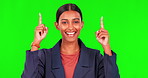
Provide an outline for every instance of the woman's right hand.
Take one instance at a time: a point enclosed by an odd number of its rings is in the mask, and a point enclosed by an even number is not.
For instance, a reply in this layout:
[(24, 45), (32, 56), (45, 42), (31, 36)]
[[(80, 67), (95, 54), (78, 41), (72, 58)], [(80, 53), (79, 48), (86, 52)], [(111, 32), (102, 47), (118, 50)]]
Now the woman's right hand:
[(39, 49), (37, 48), (41, 47), (39, 46), (41, 41), (45, 38), (48, 32), (48, 28), (43, 25), (45, 24), (38, 24), (40, 25), (36, 27), (35, 31), (35, 35), (34, 40), (31, 45), (32, 49), (31, 47), (31, 51), (35, 51)]
[(46, 25), (42, 24), (42, 17), (40, 13), (39, 14), (39, 25), (36, 27), (35, 32), (34, 40), (31, 45), (32, 49), (31, 47), (31, 51), (35, 51), (39, 49), (37, 48), (40, 48), (40, 43), (46, 36), (48, 32), (48, 28), (44, 26)]
[(40, 24), (40, 25), (36, 27), (35, 32), (34, 42), (40, 43), (46, 36), (48, 32), (48, 28), (47, 27), (46, 28), (44, 24)]

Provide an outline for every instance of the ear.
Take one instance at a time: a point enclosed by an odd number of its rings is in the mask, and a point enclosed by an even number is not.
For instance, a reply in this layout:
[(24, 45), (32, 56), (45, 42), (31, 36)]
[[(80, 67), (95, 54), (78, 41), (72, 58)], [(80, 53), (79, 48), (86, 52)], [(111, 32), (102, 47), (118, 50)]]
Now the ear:
[(81, 30), (83, 28), (84, 24), (83, 20), (81, 23)]
[(57, 30), (60, 30), (59, 24), (56, 22), (54, 22), (54, 24)]

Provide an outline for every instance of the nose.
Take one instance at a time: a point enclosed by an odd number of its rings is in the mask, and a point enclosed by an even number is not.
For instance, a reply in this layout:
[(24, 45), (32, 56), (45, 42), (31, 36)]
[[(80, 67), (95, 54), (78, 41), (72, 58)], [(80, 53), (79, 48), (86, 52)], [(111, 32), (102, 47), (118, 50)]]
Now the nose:
[(74, 29), (74, 27), (71, 22), (70, 24), (69, 22), (68, 27), (68, 29), (72, 29), (70, 30)]

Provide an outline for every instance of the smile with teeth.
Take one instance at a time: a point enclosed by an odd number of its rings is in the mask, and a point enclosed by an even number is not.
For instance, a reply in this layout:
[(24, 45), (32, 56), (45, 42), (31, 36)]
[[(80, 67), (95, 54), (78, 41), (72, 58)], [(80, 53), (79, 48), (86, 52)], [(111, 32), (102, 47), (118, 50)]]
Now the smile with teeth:
[(73, 37), (74, 36), (76, 32), (66, 32), (66, 33), (69, 37)]

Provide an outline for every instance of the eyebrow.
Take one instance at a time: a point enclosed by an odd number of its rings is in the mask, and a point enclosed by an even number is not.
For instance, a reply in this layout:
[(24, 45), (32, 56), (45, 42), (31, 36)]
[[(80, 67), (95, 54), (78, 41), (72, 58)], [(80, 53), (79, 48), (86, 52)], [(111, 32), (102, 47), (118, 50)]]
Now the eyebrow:
[(63, 20), (69, 20), (67, 19), (60, 19)]
[(72, 20), (81, 20), (79, 18), (75, 18)]
[[(73, 18), (75, 19), (71, 19), (74, 20), (81, 20), (78, 18)], [(67, 19), (60, 19), (63, 20), (69, 20)]]

